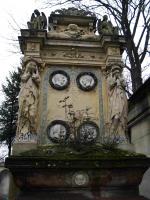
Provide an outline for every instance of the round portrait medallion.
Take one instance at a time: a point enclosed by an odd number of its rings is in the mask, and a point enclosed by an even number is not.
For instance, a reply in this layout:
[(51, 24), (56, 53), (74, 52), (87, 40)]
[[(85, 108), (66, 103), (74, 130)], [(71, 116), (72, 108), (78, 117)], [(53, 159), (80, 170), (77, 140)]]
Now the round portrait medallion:
[(84, 144), (85, 143), (94, 143), (96, 140), (99, 133), (99, 129), (98, 126), (93, 122), (89, 121), (87, 122), (83, 122), (79, 127), (77, 133), (78, 131), (78, 140), (79, 142)]
[(58, 143), (61, 142), (65, 142), (69, 135), (69, 127), (67, 123), (61, 120), (54, 120), (56, 121), (52, 121), (50, 125), (49, 125), (47, 130), (48, 134), (48, 136), (52, 142)]
[(51, 73), (49, 81), (50, 81), (50, 84), (53, 88), (58, 90), (62, 90), (67, 88), (70, 82), (70, 79), (68, 75), (65, 71), (60, 70), (56, 70), (58, 71), (55, 71)]
[(93, 90), (96, 86), (97, 84), (97, 79), (95, 75), (93, 73), (89, 72), (84, 72), (80, 73), (77, 77), (77, 81), (76, 79), (78, 87), (82, 90), (87, 91)]
[(80, 186), (84, 186), (88, 184), (89, 182), (89, 177), (87, 173), (83, 172), (77, 172), (73, 175), (72, 180), (73, 185)]

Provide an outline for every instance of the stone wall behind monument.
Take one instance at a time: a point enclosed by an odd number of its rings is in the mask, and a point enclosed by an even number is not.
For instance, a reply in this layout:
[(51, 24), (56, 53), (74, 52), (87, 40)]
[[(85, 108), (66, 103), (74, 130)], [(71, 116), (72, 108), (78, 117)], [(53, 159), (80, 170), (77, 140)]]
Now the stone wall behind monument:
[(135, 151), (138, 153), (142, 153), (148, 156), (150, 156), (150, 111), (150, 89), (149, 91), (150, 83), (150, 79), (148, 79), (137, 91), (129, 100), (129, 110), (128, 121), (129, 133), (131, 142), (134, 146)]

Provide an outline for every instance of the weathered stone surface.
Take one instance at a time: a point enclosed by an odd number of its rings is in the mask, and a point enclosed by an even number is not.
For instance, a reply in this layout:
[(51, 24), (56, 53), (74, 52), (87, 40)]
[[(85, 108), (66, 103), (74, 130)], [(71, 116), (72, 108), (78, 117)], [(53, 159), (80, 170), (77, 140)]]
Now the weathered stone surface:
[[(43, 158), (15, 157), (7, 158), (5, 165), (11, 170), (14, 177), (15, 182), (17, 186), (21, 189), (19, 200), (33, 197), (35, 193), (42, 196), (52, 195), (53, 199), (58, 191), (58, 195), (56, 199), (70, 198), (74, 193), (77, 194), (73, 197), (76, 199), (79, 195), (83, 196), (83, 199), (103, 199), (105, 198), (109, 200), (114, 198), (127, 199), (138, 199), (138, 186), (141, 181), (143, 174), (150, 164), (150, 160), (148, 158), (126, 159), (114, 159), (89, 160), (51, 160), (47, 157)], [(59, 196), (59, 194), (63, 194), (64, 196)]]
[[(21, 36), (19, 37), (20, 47), (24, 55), (23, 64), (23, 76), (29, 77), (30, 81), (30, 87), (29, 94), (19, 97), (29, 104), (22, 108), (23, 102), (21, 102), (19, 113), (19, 120), (23, 118), (22, 124), (18, 122), (18, 134), (14, 144), (13, 156), (6, 159), (5, 166), (9, 168), (12, 174), (16, 185), (20, 190), (15, 200), (53, 199), (58, 200), (66, 199), (99, 200), (109, 200), (114, 199), (116, 200), (143, 199), (138, 196), (138, 186), (141, 181), (143, 174), (150, 164), (150, 160), (142, 155), (138, 156), (132, 153), (128, 152), (123, 157), (119, 155), (109, 156), (107, 147), (101, 156), (97, 158), (98, 153), (88, 157), (83, 148), (81, 157), (79, 151), (73, 155), (73, 150), (69, 150), (69, 154), (63, 152), (56, 155), (55, 147), (65, 146), (74, 145), (79, 150), (81, 143), (87, 150), (87, 146), (95, 143), (100, 144), (102, 137), (106, 135), (106, 125), (110, 118), (109, 114), (115, 107), (120, 108), (112, 117), (112, 122), (115, 117), (126, 119), (123, 101), (119, 101), (121, 97), (125, 97), (124, 86), (120, 72), (122, 72), (122, 63), (121, 58), (125, 44), (123, 36), (103, 34), (99, 36), (95, 35), (95, 30), (96, 20), (95, 16), (68, 15), (53, 13), (49, 19), (49, 33), (45, 30), (40, 30), (39, 23), (40, 13), (36, 12), (39, 17), (35, 19), (35, 24), (29, 23), (29, 29), (21, 30)], [(116, 91), (114, 96), (118, 97), (115, 101), (115, 106), (110, 107), (110, 100), (112, 96), (108, 94), (113, 90)], [(119, 135), (118, 127), (125, 126), (124, 120), (118, 120), (115, 131)], [(108, 74), (113, 82), (114, 87), (109, 90), (107, 79)], [(36, 64), (32, 70), (28, 70), (28, 63)], [(117, 69), (119, 69), (119, 73), (112, 74)], [(28, 148), (30, 154), (25, 154)], [(73, 13), (78, 13), (76, 8)], [(118, 86), (119, 93), (115, 90)], [(27, 85), (28, 81), (24, 80)], [(31, 94), (33, 98), (29, 98)], [(42, 152), (38, 153), (42, 148)], [(28, 93), (26, 88), (25, 93)]]
[(47, 200), (51, 199), (52, 200), (71, 200), (69, 199), (76, 200), (146, 200), (146, 198), (140, 197), (133, 197), (135, 196), (129, 197), (99, 197), (99, 192), (92, 190), (94, 191), (89, 191), (85, 190), (81, 191), (82, 190), (63, 191), (56, 191), (44, 190), (39, 192), (38, 190), (31, 191), (27, 190), (29, 191), (25, 191), (16, 199), (19, 200), (40, 200), (42, 199)]
[(150, 147), (149, 143), (150, 139), (150, 89), (149, 91), (150, 85), (150, 79), (148, 79), (135, 93), (129, 100), (129, 105), (128, 124), (130, 137), (133, 144), (136, 152), (143, 153), (147, 155), (148, 157), (150, 154)]
[(149, 185), (150, 181), (150, 167), (145, 173), (142, 179), (142, 181), (140, 185), (139, 186), (139, 191), (140, 195), (146, 197), (146, 198), (150, 199), (150, 183)]
[[(37, 133), (37, 144), (52, 144), (47, 135), (47, 128), (52, 121), (57, 119), (61, 120), (65, 120), (64, 110), (60, 108), (59, 101), (66, 96), (70, 96), (70, 101), (76, 110), (84, 109), (87, 107), (91, 108), (91, 112), (93, 116), (94, 121), (100, 129), (100, 134), (98, 138), (99, 141), (100, 135), (104, 135), (105, 124), (107, 123), (108, 117), (108, 98), (107, 83), (104, 71), (107, 65), (113, 65), (113, 63), (117, 63), (121, 64), (121, 55), (124, 44), (124, 40), (122, 36), (117, 36), (117, 38), (113, 38), (110, 36), (105, 36), (92, 40), (88, 38), (86, 39), (81, 37), (66, 39), (55, 34), (55, 37), (51, 37), (52, 30), (48, 33), (44, 30), (21, 30), (21, 35), (19, 38), (21, 50), (25, 54), (24, 60), (25, 63), (34, 60), (39, 64), (39, 75), (41, 79), (39, 87), (40, 96), (37, 111), (38, 118)], [(58, 92), (51, 87), (50, 88), (49, 79), (51, 73), (57, 70), (62, 70), (66, 71), (70, 78), (70, 86), (63, 91)], [(96, 86), (93, 91), (84, 93), (77, 87), (76, 79), (79, 74), (86, 71), (94, 73), (98, 81)], [(66, 27), (62, 30), (66, 30), (70, 23), (68, 18), (61, 19), (59, 15), (57, 27), (61, 33), (59, 29), (62, 25)], [(19, 143), (14, 143), (14, 153), (27, 149), (27, 143), (33, 143), (30, 141), (20, 141), (20, 143), (26, 147), (20, 149)], [(89, 26), (89, 21), (94, 19), (89, 17), (87, 19), (83, 19), (84, 29)], [(80, 29), (82, 24), (80, 20), (74, 16), (73, 19), (77, 21), (78, 28)], [(86, 34), (89, 33), (89, 29), (87, 29)], [(72, 23), (76, 24), (74, 20)]]

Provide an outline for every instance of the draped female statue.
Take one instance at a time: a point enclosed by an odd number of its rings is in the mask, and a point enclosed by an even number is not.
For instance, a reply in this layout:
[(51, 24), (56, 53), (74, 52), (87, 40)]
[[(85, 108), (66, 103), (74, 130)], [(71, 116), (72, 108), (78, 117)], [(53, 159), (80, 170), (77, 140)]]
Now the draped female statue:
[(19, 111), (18, 122), (17, 133), (19, 134), (23, 134), (36, 133), (37, 123), (37, 112), (39, 97), (39, 91), (38, 87), (40, 82), (40, 78), (37, 64), (35, 61), (31, 61), (26, 64), (25, 70), (21, 78), (21, 89), (19, 95)]
[(110, 74), (109, 74), (107, 79), (108, 83), (108, 87), (109, 105), (109, 127), (110, 133), (116, 135), (116, 134), (121, 135), (125, 135), (126, 128), (127, 124), (127, 99), (125, 91), (125, 83), (121, 73), (122, 70), (120, 66), (114, 65), (111, 70)]

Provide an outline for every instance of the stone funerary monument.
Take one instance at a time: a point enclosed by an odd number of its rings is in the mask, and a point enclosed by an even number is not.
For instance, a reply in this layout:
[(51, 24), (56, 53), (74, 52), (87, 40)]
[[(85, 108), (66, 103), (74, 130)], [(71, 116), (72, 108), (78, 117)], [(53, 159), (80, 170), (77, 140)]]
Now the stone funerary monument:
[[(20, 47), (24, 56), (22, 68), (21, 84), (21, 88), (19, 96), (19, 105), (18, 124), (15, 141), (13, 147), (13, 155), (7, 159), (5, 164), (10, 170), (13, 176), (15, 184), (17, 188), (14, 199), (20, 200), (49, 199), (61, 200), (78, 199), (127, 199), (143, 199), (138, 197), (137, 188), (142, 176), (148, 165), (148, 160), (144, 157), (139, 157), (130, 153), (126, 156), (120, 157), (122, 150), (114, 150), (114, 153), (109, 150), (101, 147), (102, 142), (106, 139), (119, 141), (123, 140), (127, 142), (126, 134), (127, 112), (127, 100), (125, 92), (125, 83), (122, 76), (123, 64), (121, 59), (125, 44), (124, 36), (119, 35), (117, 27), (114, 27), (105, 15), (102, 20), (98, 20), (92, 13), (72, 8), (53, 11), (47, 21), (45, 14), (35, 10), (31, 17), (31, 19), (27, 24), (29, 29), (22, 29), (19, 37)], [(119, 159), (114, 158), (119, 154)]]

